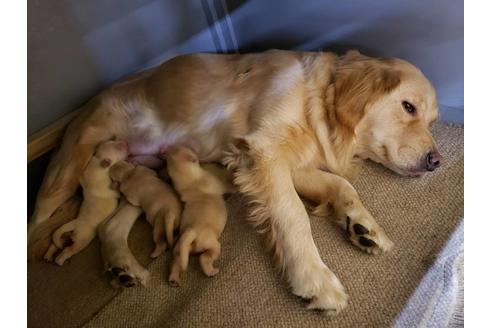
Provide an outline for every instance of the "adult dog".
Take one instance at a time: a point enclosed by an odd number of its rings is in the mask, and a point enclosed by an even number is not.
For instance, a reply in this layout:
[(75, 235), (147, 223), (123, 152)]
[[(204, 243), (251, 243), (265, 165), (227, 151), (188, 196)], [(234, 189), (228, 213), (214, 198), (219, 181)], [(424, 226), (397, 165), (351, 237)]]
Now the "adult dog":
[(294, 294), (311, 300), (309, 307), (335, 313), (347, 306), (347, 296), (341, 283), (322, 261), (312, 237), (308, 214), (299, 196), (321, 204), (330, 203), (336, 214), (335, 218), (349, 233), (354, 244), (371, 254), (391, 249), (392, 244), (359, 199), (358, 195), (346, 178), (353, 173), (358, 158), (374, 160), (402, 175), (419, 176), (439, 166), (440, 156), (428, 127), (438, 118), (438, 107), (434, 88), (419, 70), (404, 60), (369, 58), (353, 50), (341, 57), (331, 53), (300, 53), (285, 51), (271, 51), (260, 54), (230, 55), (198, 54), (176, 57), (151, 70), (144, 72), (118, 83), (94, 98), (86, 105), (83, 113), (69, 125), (60, 149), (51, 161), (38, 196), (34, 214), (28, 232), (28, 236), (76, 191), (80, 174), (99, 143), (114, 137), (128, 140), (131, 155), (156, 154), (175, 144), (183, 143), (193, 147), (202, 162), (221, 161), (234, 170), (235, 184), (251, 199), (253, 223), (264, 226), (278, 267), (282, 270)]

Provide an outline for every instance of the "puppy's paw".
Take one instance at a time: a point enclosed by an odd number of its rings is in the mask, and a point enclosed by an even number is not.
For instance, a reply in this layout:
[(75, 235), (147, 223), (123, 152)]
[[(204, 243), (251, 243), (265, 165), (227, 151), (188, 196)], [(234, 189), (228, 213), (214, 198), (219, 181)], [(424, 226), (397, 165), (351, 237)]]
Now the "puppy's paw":
[(308, 309), (318, 310), (322, 311), (328, 315), (336, 315), (346, 307), (348, 303), (348, 297), (342, 285), (334, 273), (330, 271), (325, 265), (313, 269), (304, 271), (301, 275), (297, 277), (291, 282), (294, 294), (310, 301)]
[(180, 287), (181, 285), (181, 283), (180, 274), (175, 272), (171, 272), (171, 273), (168, 280), (169, 284), (173, 287)]
[(214, 267), (204, 273), (209, 277), (213, 277), (215, 276), (219, 273), (219, 269)]
[(112, 267), (107, 270), (111, 278), (111, 285), (114, 287), (124, 287), (128, 288), (133, 287), (137, 284), (137, 280), (135, 276), (132, 274), (128, 274), (123, 268), (117, 267)]
[(377, 225), (372, 217), (369, 219), (359, 216), (351, 216), (347, 215), (345, 219), (345, 229), (352, 243), (356, 246), (370, 254), (379, 254), (391, 250), (394, 245), (392, 241), (387, 236), (383, 230)]
[(107, 274), (111, 281), (111, 285), (116, 288), (120, 287), (124, 287), (129, 288), (134, 286), (137, 284), (137, 280), (135, 276), (131, 274), (127, 274), (123, 268), (117, 267), (113, 267), (106, 270)]
[(154, 249), (150, 255), (151, 258), (156, 258), (166, 251), (167, 248), (167, 244), (165, 240), (163, 239), (166, 237), (162, 236), (160, 238), (159, 236), (158, 242), (155, 243), (155, 247)]
[(103, 256), (105, 259), (105, 265), (106, 271), (111, 281), (111, 285), (114, 287), (132, 287), (138, 284), (145, 286), (149, 278), (149, 271), (142, 267), (127, 248), (123, 248), (118, 251), (108, 252), (103, 252)]
[(144, 270), (140, 272), (133, 272), (126, 267), (112, 266), (114, 267), (110, 267), (106, 270), (111, 280), (111, 285), (116, 288), (121, 287), (126, 288), (130, 288), (135, 286), (138, 284), (145, 286), (147, 282), (149, 274), (147, 270)]
[(60, 251), (56, 245), (52, 244), (51, 244), (48, 249), (44, 255), (43, 259), (47, 262), (51, 263), (53, 262), (55, 257)]
[(181, 286), (181, 282), (179, 277), (169, 277), (169, 282), (170, 286), (175, 287), (179, 287)]
[(172, 264), (170, 274), (168, 280), (169, 284), (173, 287), (177, 287), (181, 286), (181, 274), (182, 272), (179, 263), (177, 262), (175, 258)]

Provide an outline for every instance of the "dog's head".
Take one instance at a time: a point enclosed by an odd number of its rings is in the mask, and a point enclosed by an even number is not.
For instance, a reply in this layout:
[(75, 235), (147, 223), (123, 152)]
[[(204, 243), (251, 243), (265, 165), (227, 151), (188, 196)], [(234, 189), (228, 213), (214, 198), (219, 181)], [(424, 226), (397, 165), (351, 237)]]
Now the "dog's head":
[(127, 178), (135, 168), (135, 165), (126, 161), (121, 160), (111, 166), (109, 173), (111, 179), (116, 182), (121, 182)]
[(428, 171), (432, 171), (440, 165), (441, 159), (434, 140), (429, 130), (431, 125), (438, 117), (438, 107), (435, 90), (419, 69), (407, 62), (399, 59), (376, 59), (367, 57), (351, 50), (338, 62), (335, 85), (335, 116), (338, 121), (354, 133), (355, 137), (356, 153), (363, 158), (367, 158), (380, 163), (399, 174), (411, 176), (419, 176)]

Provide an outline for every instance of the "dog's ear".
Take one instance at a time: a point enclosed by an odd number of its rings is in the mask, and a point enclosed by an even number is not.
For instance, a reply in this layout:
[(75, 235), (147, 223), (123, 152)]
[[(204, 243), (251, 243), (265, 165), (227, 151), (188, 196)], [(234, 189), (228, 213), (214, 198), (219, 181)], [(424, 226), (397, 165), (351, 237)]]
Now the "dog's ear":
[(238, 139), (234, 140), (234, 145), (237, 149), (241, 150), (241, 151), (246, 153), (250, 151), (250, 147), (248, 141), (244, 138), (236, 138)]
[(110, 166), (111, 164), (111, 160), (107, 158), (104, 158), (100, 163), (101, 167), (106, 168)]
[(380, 97), (396, 88), (400, 82), (400, 73), (389, 65), (381, 60), (366, 57), (359, 54), (354, 56), (345, 57), (339, 61), (335, 81), (335, 99), (334, 103), (335, 107), (336, 119), (343, 125), (353, 130), (365, 113), (366, 105), (374, 102)]
[(347, 51), (344, 56), (345, 59), (347, 60), (351, 60), (358, 59), (364, 57), (358, 50), (353, 49), (348, 51)]

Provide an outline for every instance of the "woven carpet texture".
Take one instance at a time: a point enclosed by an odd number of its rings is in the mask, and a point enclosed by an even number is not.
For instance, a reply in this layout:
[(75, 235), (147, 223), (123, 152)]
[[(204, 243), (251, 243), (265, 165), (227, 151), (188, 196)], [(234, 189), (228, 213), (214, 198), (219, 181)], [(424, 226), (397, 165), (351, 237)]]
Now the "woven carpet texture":
[(439, 123), (432, 129), (444, 159), (442, 167), (421, 178), (407, 178), (398, 176), (377, 164), (366, 162), (355, 186), (364, 204), (396, 244), (391, 252), (376, 256), (366, 254), (351, 245), (342, 230), (327, 220), (313, 217), (311, 223), (315, 242), (324, 261), (339, 278), (349, 294), (349, 305), (340, 315), (331, 318), (305, 309), (306, 302), (292, 295), (287, 285), (273, 268), (270, 256), (264, 252), (262, 238), (247, 222), (247, 212), (244, 198), (234, 194), (227, 201), (229, 215), (225, 231), (221, 237), (222, 253), (217, 264), (221, 272), (214, 278), (207, 278), (200, 272), (196, 257), (192, 259), (181, 288), (171, 288), (167, 282), (170, 260), (170, 251), (151, 263), (149, 256), (152, 246), (150, 229), (141, 219), (131, 232), (130, 246), (141, 263), (148, 266), (151, 273), (150, 285), (121, 291), (112, 288), (104, 278), (98, 240), (93, 242), (89, 248), (75, 257), (63, 267), (39, 262), (28, 263), (28, 327), (302, 327), (388, 327), (399, 313), (463, 215), (463, 128)]

